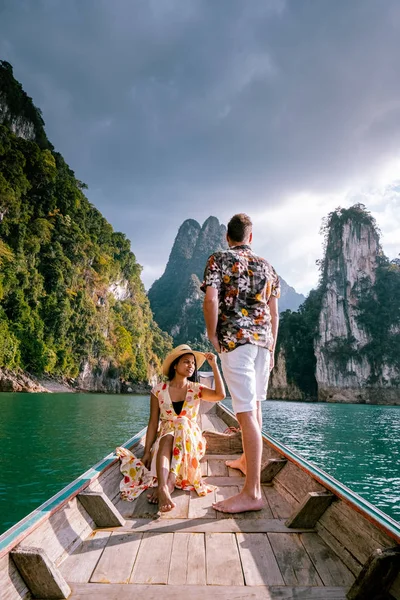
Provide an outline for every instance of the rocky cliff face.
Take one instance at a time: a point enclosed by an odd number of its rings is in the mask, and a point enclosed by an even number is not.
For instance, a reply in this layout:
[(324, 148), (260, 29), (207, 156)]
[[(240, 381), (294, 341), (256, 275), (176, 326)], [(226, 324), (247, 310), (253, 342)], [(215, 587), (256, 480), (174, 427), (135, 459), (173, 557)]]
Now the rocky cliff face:
[(10, 129), (13, 134), (26, 140), (35, 142), (42, 148), (53, 148), (52, 144), (48, 141), (44, 128), (44, 122), (42, 118), (41, 111), (35, 107), (32, 100), (26, 93), (19, 82), (14, 79), (12, 66), (7, 61), (0, 61), (0, 125), (4, 125)]
[(287, 366), (285, 352), (282, 346), (277, 354), (275, 359), (276, 361), (275, 366), (271, 374), (268, 389), (268, 393), (267, 395), (269, 399), (290, 400), (303, 400), (308, 399), (304, 391), (303, 391), (292, 381), (288, 381)]
[[(205, 330), (202, 307), (203, 297), (200, 287), (207, 258), (213, 253), (227, 248), (226, 235), (226, 227), (220, 223), (216, 217), (211, 216), (204, 223), (202, 227), (194, 220), (188, 219), (181, 225), (174, 243), (164, 274), (150, 288), (148, 295), (155, 318), (160, 327), (172, 335), (176, 344), (191, 342), (201, 346), (206, 343)], [(298, 293), (281, 278), (281, 289), (280, 310), (296, 310), (304, 300), (304, 296)]]
[(18, 115), (14, 115), (7, 104), (4, 95), (0, 93), (0, 124), (8, 123), (11, 130), (16, 136), (21, 137), (27, 140), (35, 140), (35, 128), (33, 123), (22, 116)]
[[(374, 341), (360, 318), (362, 296), (375, 288), (376, 276), (382, 253), (376, 228), (373, 220), (360, 209), (350, 212), (344, 211), (332, 219), (328, 236), (325, 261), (324, 282), (318, 326), (318, 335), (315, 341), (316, 369), (316, 378), (318, 385), (318, 399), (327, 401), (394, 402), (400, 395), (399, 388), (392, 386), (392, 381), (399, 374), (393, 365), (384, 364), (379, 374), (373, 382), (373, 366), (370, 356), (364, 350)], [(379, 313), (374, 318), (379, 319)]]
[(375, 222), (363, 205), (356, 205), (348, 209), (338, 209), (328, 216), (325, 226), (325, 255), (321, 265), (321, 281), (319, 287), (312, 291), (297, 313), (288, 313), (282, 316), (278, 344), (279, 353), (276, 370), (271, 377), (271, 397), (282, 397), (314, 399), (330, 402), (380, 403), (400, 404), (400, 266), (397, 260), (390, 261), (383, 255)]
[(141, 269), (124, 234), (116, 232), (84, 195), (85, 184), (76, 179), (73, 172), (47, 139), (41, 114), (13, 76), (12, 66), (0, 60), (0, 305), (0, 389), (42, 391), (41, 385), (23, 373), (30, 373), (44, 381), (67, 383), (84, 390), (118, 392), (146, 388), (160, 372), (162, 360), (172, 345), (172, 339), (155, 324), (140, 275)]
[(188, 343), (196, 343), (201, 345), (205, 343), (205, 326), (202, 311), (203, 293), (199, 290), (207, 258), (214, 252), (226, 248), (226, 227), (220, 224), (217, 218), (210, 216), (201, 227), (196, 220), (188, 219), (182, 224), (175, 239), (165, 271), (161, 278), (154, 282), (148, 293), (148, 295), (155, 319), (159, 326), (173, 336), (175, 344)]

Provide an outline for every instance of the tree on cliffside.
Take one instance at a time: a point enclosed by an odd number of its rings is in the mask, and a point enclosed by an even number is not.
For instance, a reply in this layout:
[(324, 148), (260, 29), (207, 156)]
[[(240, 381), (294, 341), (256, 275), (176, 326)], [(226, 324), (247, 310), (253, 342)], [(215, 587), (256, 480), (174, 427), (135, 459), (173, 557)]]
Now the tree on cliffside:
[(364, 205), (358, 204), (346, 209), (338, 208), (324, 219), (321, 231), (324, 236), (324, 256), (320, 263), (320, 281), (317, 289), (311, 292), (297, 313), (287, 312), (282, 315), (277, 348), (285, 354), (287, 382), (297, 386), (306, 396), (317, 397), (317, 390), (324, 385), (327, 389), (336, 387), (331, 383), (322, 383), (323, 376), (335, 382), (338, 389), (342, 386), (351, 389), (379, 386), (386, 388), (395, 387), (400, 384), (400, 304), (398, 300), (400, 293), (400, 266), (397, 259), (391, 261), (383, 254), (379, 240), (379, 231), (373, 218)]
[[(13, 77), (11, 66), (3, 62), (0, 69), (0, 367), (25, 369), (36, 374), (46, 373), (78, 377), (84, 363), (97, 370), (101, 362), (108, 366), (109, 374), (132, 381), (147, 381), (151, 369), (159, 370), (163, 357), (171, 346), (171, 338), (159, 329), (153, 318), (140, 276), (141, 268), (130, 249), (130, 243), (122, 233), (114, 232), (112, 227), (83, 194), (84, 185), (78, 181), (59, 153), (55, 152), (45, 136), (41, 114)], [(28, 132), (27, 139), (15, 133)]]

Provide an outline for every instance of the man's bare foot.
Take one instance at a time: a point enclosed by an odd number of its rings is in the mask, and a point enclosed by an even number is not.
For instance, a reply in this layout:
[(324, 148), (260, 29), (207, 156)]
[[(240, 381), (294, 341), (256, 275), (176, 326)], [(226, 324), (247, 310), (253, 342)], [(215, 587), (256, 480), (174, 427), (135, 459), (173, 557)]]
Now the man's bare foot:
[(226, 466), (236, 469), (240, 470), (245, 476), (246, 474), (246, 461), (243, 453), (240, 458), (232, 460), (229, 460), (225, 461)]
[(158, 498), (159, 510), (162, 512), (167, 512), (173, 509), (176, 505), (172, 500), (168, 486), (167, 486), (160, 488), (159, 486), (158, 491)]
[(226, 513), (237, 513), (249, 511), (254, 511), (261, 510), (264, 506), (264, 501), (261, 496), (256, 498), (249, 495), (242, 491), (242, 492), (225, 500), (215, 503), (212, 505), (215, 510)]

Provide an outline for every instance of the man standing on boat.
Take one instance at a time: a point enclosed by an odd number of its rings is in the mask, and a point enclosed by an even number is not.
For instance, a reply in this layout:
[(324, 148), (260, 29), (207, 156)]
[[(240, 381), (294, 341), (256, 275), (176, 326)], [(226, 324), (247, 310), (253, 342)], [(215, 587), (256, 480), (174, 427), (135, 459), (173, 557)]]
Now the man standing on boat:
[(262, 448), (261, 426), (262, 422), (261, 401), (266, 399), (269, 374), (274, 365), (274, 354), (279, 321), (278, 300), (280, 293), (279, 279), (273, 267), (263, 258), (256, 255), (251, 249), (252, 235), (252, 222), (248, 216), (242, 213), (233, 216), (228, 225), (227, 234), (228, 250), (214, 253), (207, 261), (202, 288), (205, 292), (204, 313), (208, 338), (220, 356), (223, 374), (229, 389), (234, 410), (241, 428), (244, 453), (240, 459), (226, 462), (228, 466), (239, 469), (247, 475), (241, 493), (213, 505), (219, 511), (230, 513), (259, 510), (263, 507), (260, 477)]

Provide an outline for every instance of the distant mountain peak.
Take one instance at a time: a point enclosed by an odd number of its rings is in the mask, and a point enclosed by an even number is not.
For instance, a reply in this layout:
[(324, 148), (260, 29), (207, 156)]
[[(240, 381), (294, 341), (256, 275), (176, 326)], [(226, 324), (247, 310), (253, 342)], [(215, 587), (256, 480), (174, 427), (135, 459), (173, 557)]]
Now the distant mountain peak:
[[(226, 233), (227, 229), (225, 225), (220, 223), (217, 217), (211, 216), (204, 221), (202, 227), (196, 220), (188, 219), (183, 222), (179, 229), (172, 248), (165, 271), (161, 277), (153, 283), (149, 291), (148, 295), (155, 319), (159, 326), (173, 336), (176, 344), (187, 342), (205, 343), (205, 327), (202, 309), (203, 294), (200, 290), (200, 284), (202, 280), (207, 258), (215, 252), (227, 249)], [(282, 296), (280, 302), (281, 311), (287, 309), (296, 310), (305, 299), (303, 295), (297, 293), (281, 279)]]

